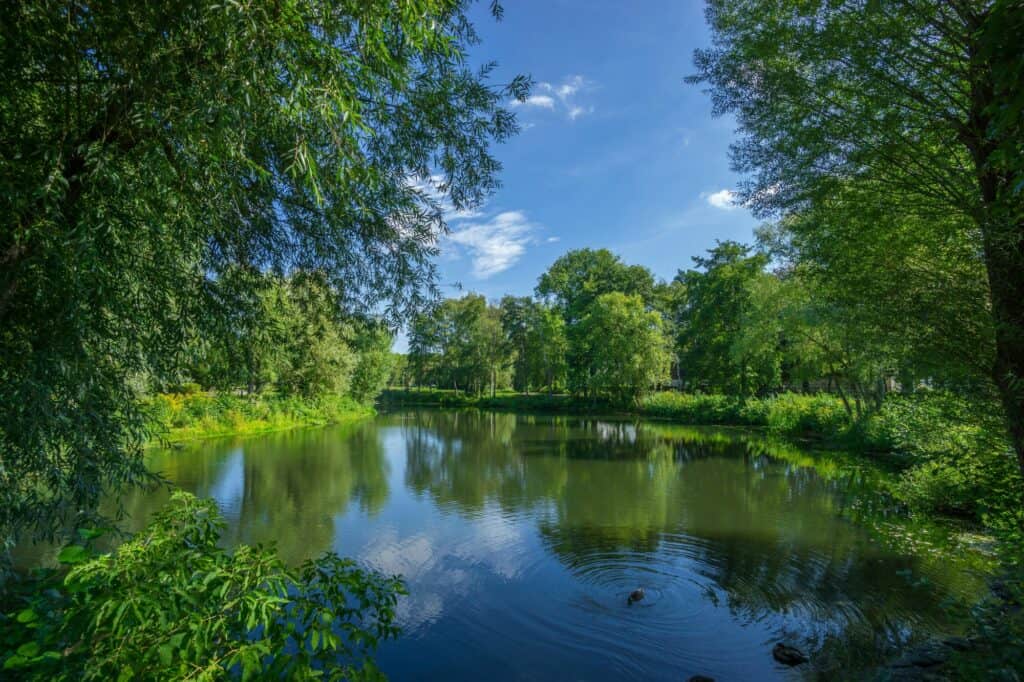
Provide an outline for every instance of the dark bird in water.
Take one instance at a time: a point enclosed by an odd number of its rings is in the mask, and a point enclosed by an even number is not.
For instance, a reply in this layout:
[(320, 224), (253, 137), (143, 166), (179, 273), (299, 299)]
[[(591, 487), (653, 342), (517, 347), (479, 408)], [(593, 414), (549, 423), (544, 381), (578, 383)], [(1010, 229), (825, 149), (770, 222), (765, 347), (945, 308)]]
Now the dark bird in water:
[(773, 649), (772, 654), (775, 660), (785, 665), (792, 666), (798, 665), (807, 662), (809, 659), (804, 653), (794, 647), (786, 645), (782, 643), (777, 643)]
[(637, 588), (630, 593), (627, 598), (627, 603), (630, 604), (643, 600), (645, 597), (645, 593), (643, 588)]

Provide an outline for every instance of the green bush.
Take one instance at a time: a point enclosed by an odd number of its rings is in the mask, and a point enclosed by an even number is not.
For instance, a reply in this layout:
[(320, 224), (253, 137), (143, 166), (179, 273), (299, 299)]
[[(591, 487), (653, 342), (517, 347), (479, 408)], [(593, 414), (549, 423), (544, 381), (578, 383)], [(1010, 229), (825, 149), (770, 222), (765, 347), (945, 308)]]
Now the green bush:
[(1, 675), (33, 680), (226, 679), (373, 679), (380, 676), (371, 658), (378, 642), (396, 635), (395, 606), (404, 589), (400, 579), (358, 569), (352, 562), (329, 553), (294, 570), (287, 568), (272, 549), (242, 546), (230, 552), (217, 547), (224, 524), (214, 503), (175, 491), (168, 506), (143, 531), (111, 553), (94, 556), (85, 546), (67, 546), (59, 556), (69, 571), (43, 573), (18, 593), (25, 594), (0, 621)]
[(889, 397), (880, 410), (863, 423), (860, 434), (863, 445), (871, 449), (894, 452), (906, 468), (894, 489), (897, 496), (915, 510), (977, 516), (1002, 513), (1007, 502), (1020, 500), (1021, 479), (1009, 442), (999, 406), (995, 400), (973, 399), (942, 391), (920, 391), (908, 396), (893, 395)]
[(711, 424), (764, 425), (763, 422), (749, 421), (758, 417), (754, 411), (745, 411), (744, 402), (737, 398), (714, 394), (691, 394), (675, 392), (658, 392), (643, 397), (639, 403), (639, 409), (642, 414), (672, 419), (693, 424)]
[(144, 403), (150, 431), (156, 437), (174, 440), (275, 430), (303, 425), (325, 424), (372, 414), (372, 409), (346, 396), (327, 396), (316, 398), (270, 394), (243, 396), (224, 394), (193, 393), (189, 394), (157, 394)]
[(851, 420), (842, 403), (838, 398), (829, 394), (807, 395), (788, 393), (772, 397), (763, 401), (766, 407), (766, 424), (771, 431), (782, 435), (806, 437), (808, 436), (833, 440), (838, 438), (847, 432), (851, 425)]

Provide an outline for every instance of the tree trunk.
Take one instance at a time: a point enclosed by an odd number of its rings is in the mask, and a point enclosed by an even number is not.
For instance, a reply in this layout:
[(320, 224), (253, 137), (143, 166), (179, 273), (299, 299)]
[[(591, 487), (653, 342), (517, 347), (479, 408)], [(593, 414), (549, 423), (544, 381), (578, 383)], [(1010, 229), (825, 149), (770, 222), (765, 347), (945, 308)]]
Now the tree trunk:
[(993, 365), (992, 377), (999, 391), (1007, 422), (1009, 433), (1022, 475), (1024, 475), (1024, 223), (1018, 223), (1008, 230), (991, 224), (984, 232), (986, 269), (988, 273), (992, 310), (995, 326), (996, 353)]
[(995, 356), (992, 369), (992, 378), (998, 389), (1006, 417), (1009, 434), (1022, 475), (1024, 475), (1024, 220), (1018, 197), (1014, 197), (1012, 173), (999, 170), (992, 162), (992, 155), (999, 147), (999, 141), (988, 138), (986, 134), (990, 125), (989, 106), (993, 98), (991, 85), (977, 82), (972, 90), (973, 107), (969, 129), (974, 133), (963, 140), (972, 154), (981, 198), (981, 205), (977, 219), (983, 237), (983, 252), (991, 299), (991, 308), (995, 332)]

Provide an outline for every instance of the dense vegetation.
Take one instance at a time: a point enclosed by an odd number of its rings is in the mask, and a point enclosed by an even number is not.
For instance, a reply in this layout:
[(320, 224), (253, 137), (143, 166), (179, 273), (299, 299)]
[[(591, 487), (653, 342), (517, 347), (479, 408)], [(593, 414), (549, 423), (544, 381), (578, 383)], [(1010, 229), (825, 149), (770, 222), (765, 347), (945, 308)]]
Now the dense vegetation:
[[(435, 242), (445, 229), (444, 209), (473, 207), (495, 188), (500, 167), (489, 149), (518, 130), (506, 102), (525, 97), (529, 84), (523, 77), (498, 86), (488, 82), (492, 67), (470, 68), (465, 51), (478, 40), (463, 0), (359, 1), (295, 0), (273, 3), (225, 3), (191, 0), (150, 3), (81, 0), (5, 4), (0, 23), (0, 138), (4, 150), (0, 178), (0, 528), (5, 548), (20, 540), (78, 538), (77, 532), (108, 525), (98, 503), (127, 486), (155, 483), (145, 466), (142, 448), (165, 427), (215, 431), (224, 421), (272, 424), (309, 408), (315, 417), (371, 399), (390, 370), (388, 330), (434, 295)], [(388, 636), (396, 584), (328, 557), (297, 572), (282, 568), (273, 551), (240, 547), (229, 555), (216, 548), (216, 523), (209, 505), (182, 498), (146, 531), (114, 553), (79, 563), (70, 573), (18, 582), (3, 570), (3, 641), (4, 675), (107, 679), (113, 674), (203, 678), (348, 676), (378, 637)]]
[[(717, 420), (760, 423), (756, 398), (792, 391), (832, 394), (818, 406), (792, 410), (791, 420), (827, 436), (841, 431), (866, 447), (901, 453), (906, 468), (899, 493), (912, 507), (977, 515), (997, 534), (1007, 576), (1000, 601), (981, 609), (985, 634), (1004, 638), (996, 650), (1021, 652), (1019, 612), (1024, 565), (1024, 166), (1024, 95), (1019, 87), (1024, 70), (1024, 6), (1017, 0), (879, 3), (709, 0), (707, 14), (714, 46), (697, 52), (693, 84), (707, 84), (717, 113), (736, 115), (741, 136), (733, 148), (734, 166), (748, 177), (737, 199), (766, 220), (754, 247), (723, 242), (668, 284), (657, 282), (641, 267), (624, 265), (609, 252), (582, 250), (564, 255), (539, 279), (536, 304), (560, 313), (565, 327), (566, 373), (546, 382), (549, 389), (563, 385), (577, 397), (597, 396), (628, 403), (668, 381), (660, 359), (666, 340), (674, 352), (671, 378), (680, 388), (714, 397), (664, 395), (645, 399), (656, 412), (685, 417), (725, 410)], [(409, 365), (417, 380), (440, 386), (445, 383), (419, 370), (435, 350), (411, 340)], [(659, 318), (655, 341), (627, 323), (626, 305)], [(508, 343), (502, 366), (533, 362), (526, 347)], [(619, 309), (615, 323), (593, 324), (612, 307)], [(516, 390), (543, 387), (516, 374)], [(607, 335), (613, 327), (633, 332), (624, 339)]]
[[(581, 404), (607, 403), (687, 420), (747, 423), (897, 454), (905, 467), (896, 494), (914, 509), (974, 516), (995, 533), (1006, 574), (1002, 600), (978, 608), (979, 632), (1001, 644), (1008, 666), (1023, 648), (1019, 610), (1024, 559), (1024, 175), (1024, 9), (1019, 0), (890, 3), (708, 0), (714, 46), (697, 54), (695, 82), (708, 86), (717, 112), (736, 116), (740, 130), (733, 163), (749, 177), (738, 197), (767, 221), (753, 246), (724, 241), (668, 283), (602, 249), (569, 251), (540, 277), (533, 298), (507, 297), (493, 305), (477, 294), (426, 306), (435, 294), (433, 257), (447, 207), (472, 207), (497, 186), (499, 167), (489, 148), (518, 130), (504, 103), (527, 95), (527, 79), (490, 85), (490, 67), (469, 69), (464, 51), (477, 40), (463, 0), (360, 1), (296, 0), (264, 5), (185, 0), (157, 3), (79, 0), (9, 4), (0, 23), (0, 210), (0, 533), (7, 548), (17, 540), (87, 538), (107, 523), (98, 502), (124, 486), (152, 484), (142, 447), (164, 429), (278, 424), (307, 409), (310, 422), (372, 400), (387, 378), (475, 394), (568, 392)], [(64, 554), (72, 569), (4, 589), (5, 668), (41, 680), (60, 674), (101, 678), (145, 664), (149, 672), (201, 676), (373, 673), (341, 632), (366, 645), (389, 634), (395, 584), (330, 557), (292, 573), (267, 549), (217, 550), (214, 512), (207, 504), (182, 497), (139, 538), (99, 558), (83, 547)], [(390, 328), (405, 321), (411, 330), (408, 359), (390, 356)], [(346, 593), (361, 599), (359, 611), (347, 608)]]

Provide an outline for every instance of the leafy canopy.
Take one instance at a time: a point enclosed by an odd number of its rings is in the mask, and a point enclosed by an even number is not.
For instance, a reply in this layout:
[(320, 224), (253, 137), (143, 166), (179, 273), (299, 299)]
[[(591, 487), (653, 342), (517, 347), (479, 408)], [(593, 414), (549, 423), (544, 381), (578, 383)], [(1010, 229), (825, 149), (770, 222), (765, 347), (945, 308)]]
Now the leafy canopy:
[(466, 48), (478, 41), (463, 0), (291, 0), (245, 3), (186, 0), (146, 3), (111, 0), (45, 1), (10, 5), (0, 29), (0, 139), (5, 150), (0, 166), (0, 475), (0, 525), (6, 536), (25, 530), (52, 536), (69, 517), (84, 524), (104, 489), (146, 479), (139, 448), (147, 435), (129, 381), (140, 374), (174, 375), (188, 341), (257, 299), (242, 279), (236, 296), (215, 297), (212, 284), (238, 267), (262, 270), (322, 272), (344, 311), (380, 311), (393, 322), (421, 306), (433, 291), (435, 241), (443, 230), (442, 199), (459, 208), (474, 204), (497, 186), (498, 165), (489, 146), (517, 132), (516, 120), (503, 106), (510, 96), (525, 97), (526, 78), (496, 88), (487, 84), (492, 65), (475, 70), (466, 65)]

